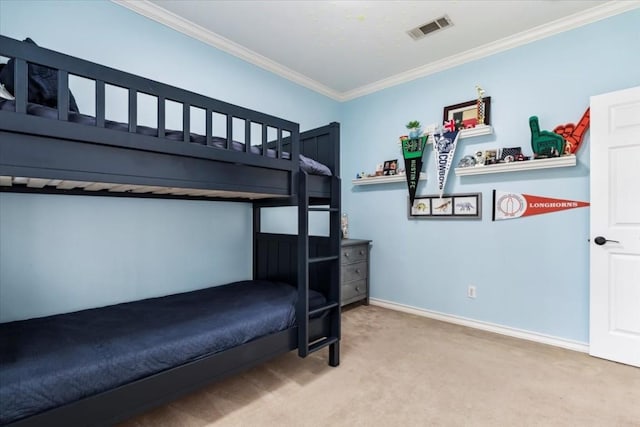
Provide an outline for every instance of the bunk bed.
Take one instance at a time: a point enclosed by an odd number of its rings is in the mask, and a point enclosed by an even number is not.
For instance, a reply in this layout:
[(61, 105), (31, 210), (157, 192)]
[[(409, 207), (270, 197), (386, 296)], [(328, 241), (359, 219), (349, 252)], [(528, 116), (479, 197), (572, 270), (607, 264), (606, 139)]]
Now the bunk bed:
[[(339, 365), (340, 343), (339, 265), (340, 235), (339, 123), (300, 133), (298, 124), (36, 46), (33, 42), (0, 36), (0, 56), (11, 59), (0, 71), (9, 95), (0, 99), (0, 191), (6, 192), (224, 200), (251, 203), (253, 211), (253, 279), (186, 293), (63, 314), (0, 324), (0, 424), (13, 426), (74, 425), (110, 425), (196, 389), (204, 385), (295, 349), (301, 357), (328, 347), (330, 366)], [(297, 206), (298, 227), (296, 235), (262, 232), (262, 210), (282, 206)], [(72, 74), (94, 82), (95, 115), (80, 113), (68, 83)], [(109, 120), (105, 89), (110, 84), (128, 92), (128, 122)], [(157, 126), (143, 126), (138, 123), (140, 93), (156, 99)], [(309, 212), (327, 212), (330, 236), (309, 236)], [(173, 130), (167, 127), (166, 101), (182, 105), (182, 129)], [(195, 131), (193, 109), (204, 111), (203, 131)], [(222, 132), (216, 129), (215, 115), (225, 118)]]

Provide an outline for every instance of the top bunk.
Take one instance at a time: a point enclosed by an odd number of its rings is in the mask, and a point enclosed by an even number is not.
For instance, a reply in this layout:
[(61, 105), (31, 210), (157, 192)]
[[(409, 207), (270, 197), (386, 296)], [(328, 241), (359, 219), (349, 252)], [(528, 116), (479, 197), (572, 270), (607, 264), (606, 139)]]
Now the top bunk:
[[(297, 196), (297, 172), (309, 173), (308, 192), (313, 197), (328, 197), (330, 193), (330, 176), (339, 176), (339, 125), (335, 123), (301, 134), (297, 123), (245, 108), (40, 47), (29, 39), (22, 42), (0, 35), (0, 57), (6, 62), (0, 68), (0, 142), (0, 187), (1, 191), (135, 196), (139, 197), (192, 198), (235, 200), (278, 199)], [(79, 111), (78, 104), (82, 104), (87, 111)]]

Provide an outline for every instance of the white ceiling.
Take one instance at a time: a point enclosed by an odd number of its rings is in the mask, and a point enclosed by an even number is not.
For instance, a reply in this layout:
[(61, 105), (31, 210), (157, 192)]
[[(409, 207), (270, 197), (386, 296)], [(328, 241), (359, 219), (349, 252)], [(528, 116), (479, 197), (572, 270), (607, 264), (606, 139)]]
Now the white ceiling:
[[(338, 100), (346, 100), (419, 77), (629, 10), (640, 6), (640, 1), (553, 0), (521, 1), (492, 0), (404, 1), (312, 1), (246, 0), (238, 1), (216, 0), (113, 0), (118, 3), (255, 64)], [(415, 42), (407, 31), (446, 14), (454, 24)]]

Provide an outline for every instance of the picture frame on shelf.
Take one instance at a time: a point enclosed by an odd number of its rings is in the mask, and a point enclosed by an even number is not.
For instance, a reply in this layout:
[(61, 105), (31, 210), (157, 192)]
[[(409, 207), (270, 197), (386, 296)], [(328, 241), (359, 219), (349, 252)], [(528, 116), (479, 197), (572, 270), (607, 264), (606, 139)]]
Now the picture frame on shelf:
[[(487, 126), (491, 124), (490, 118), (491, 102), (491, 97), (483, 97), (481, 103), (478, 99), (444, 107), (443, 114), (443, 124), (453, 120), (456, 130), (469, 129), (485, 125)], [(480, 118), (481, 124), (479, 121), (479, 116)]]
[(408, 206), (408, 215), (409, 219), (481, 219), (481, 211), (482, 193), (465, 193), (463, 194), (452, 194), (440, 196), (441, 195), (428, 195), (416, 196), (413, 204)]
[(525, 158), (522, 154), (522, 147), (504, 147), (498, 149), (497, 154), (497, 162), (503, 162), (508, 163), (513, 161), (517, 161)]
[(392, 160), (388, 160), (384, 162), (383, 169), (383, 176), (390, 176), (397, 175), (398, 173), (398, 159), (394, 159)]

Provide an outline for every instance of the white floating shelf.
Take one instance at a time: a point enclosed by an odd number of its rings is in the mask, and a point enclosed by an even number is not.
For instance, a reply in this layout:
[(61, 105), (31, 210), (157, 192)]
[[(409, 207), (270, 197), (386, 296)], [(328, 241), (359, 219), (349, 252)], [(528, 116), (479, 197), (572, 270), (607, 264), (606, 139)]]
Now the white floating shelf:
[[(477, 126), (473, 128), (465, 129), (461, 130), (460, 133), (459, 139), (463, 139), (480, 136), (493, 134), (493, 130), (492, 126), (488, 125), (483, 125), (481, 126)], [(434, 138), (432, 134), (429, 134), (429, 137), (426, 144), (432, 144)]]
[[(406, 174), (400, 174), (402, 175), (386, 176), (378, 176), (374, 177), (362, 178), (352, 180), (352, 185), (364, 185), (381, 184), (402, 182), (406, 182)], [(427, 180), (427, 174), (425, 173), (420, 173), (420, 180)]]
[(492, 134), (493, 130), (492, 126), (488, 125), (480, 125), (482, 126), (477, 126), (473, 128), (466, 129), (460, 130), (460, 139), (468, 138), (473, 137)]
[(553, 168), (575, 166), (577, 163), (575, 155), (566, 155), (561, 157), (520, 161), (482, 166), (474, 166), (463, 168), (455, 168), (455, 172), (457, 176), (477, 175), (507, 172), (512, 172), (529, 170)]

